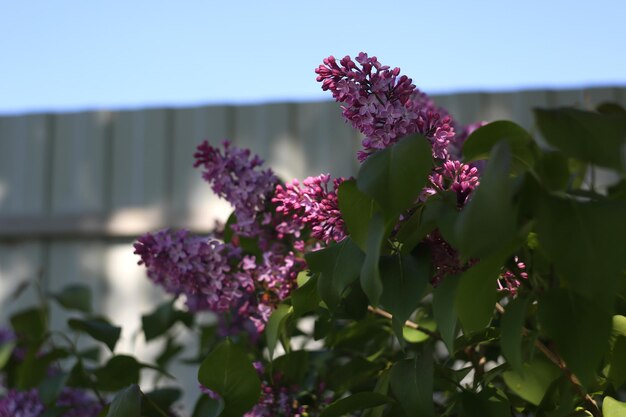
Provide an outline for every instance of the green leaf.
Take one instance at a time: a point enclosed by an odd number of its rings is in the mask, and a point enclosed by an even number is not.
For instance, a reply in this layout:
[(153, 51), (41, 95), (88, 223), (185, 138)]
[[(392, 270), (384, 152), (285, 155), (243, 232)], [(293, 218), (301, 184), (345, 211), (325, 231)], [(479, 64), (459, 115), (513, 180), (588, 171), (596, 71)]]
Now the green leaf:
[(257, 373), (245, 352), (239, 347), (233, 344), (229, 339), (218, 345), (203, 361), (198, 371), (198, 381), (203, 385), (219, 394), (224, 402), (224, 409), (220, 417), (240, 417), (257, 403), (260, 395), (261, 384)]
[(433, 381), (434, 377), (433, 360), (433, 356), (430, 349), (425, 349), (420, 356), (413, 359), (400, 360), (393, 365), (391, 372), (391, 388), (396, 398), (404, 410), (407, 416), (434, 417), (433, 394)]
[(604, 417), (622, 417), (626, 416), (626, 403), (620, 402), (611, 397), (607, 396), (603, 398), (602, 411)]
[(427, 139), (419, 135), (412, 135), (402, 139), (394, 145), (374, 153), (362, 164), (357, 177), (357, 184), (359, 189), (374, 199), (380, 206), (385, 214), (385, 220), (390, 221), (395, 221), (398, 215), (413, 204), (424, 186), (433, 166), (431, 151), (431, 147)]
[[(150, 407), (145, 407), (150, 409), (150, 416), (146, 417), (156, 416), (163, 417), (163, 415), (158, 411), (169, 410), (173, 404), (181, 398), (182, 393), (180, 389), (176, 388), (165, 388), (157, 388), (150, 392), (144, 394), (144, 398), (149, 401), (144, 402), (144, 406), (147, 403), (151, 405)], [(155, 410), (155, 406), (159, 408)]]
[(613, 346), (611, 354), (610, 367), (608, 377), (615, 389), (619, 389), (626, 381), (626, 336), (618, 336)]
[(340, 303), (341, 297), (345, 289), (353, 282), (358, 279), (365, 255), (354, 243), (349, 237), (337, 244), (332, 245), (324, 249), (309, 253), (304, 256), (311, 271), (320, 274), (318, 281), (318, 288), (320, 296), (330, 309), (334, 309)]
[(461, 417), (497, 417), (510, 416), (512, 415), (510, 405), (507, 400), (496, 395), (495, 389), (487, 388), (478, 393), (476, 393), (465, 391), (461, 394), (462, 410)]
[(16, 345), (16, 342), (12, 341), (8, 341), (1, 344), (0, 345), (0, 372), (8, 362), (10, 360), (13, 350)]
[(139, 381), (140, 371), (143, 366), (133, 357), (126, 355), (117, 355), (110, 358), (104, 366), (95, 370), (94, 373), (97, 379), (97, 384), (99, 388), (105, 391), (115, 391), (132, 384), (137, 384)]
[(553, 289), (543, 294), (539, 301), (538, 319), (543, 331), (555, 342), (559, 352), (570, 370), (576, 375), (584, 386), (588, 386), (595, 381), (596, 369), (608, 347), (608, 342), (611, 331), (611, 315), (606, 313), (607, 307), (586, 299), (574, 292), (564, 289)]
[(106, 416), (109, 417), (137, 417), (141, 415), (141, 392), (137, 384), (133, 384), (118, 393), (113, 400), (109, 408), (109, 410)]
[(60, 305), (66, 309), (80, 311), (86, 313), (91, 312), (92, 306), (92, 296), (90, 288), (88, 286), (80, 284), (70, 284), (62, 289), (61, 291), (51, 295)]
[(104, 343), (112, 353), (121, 333), (121, 327), (111, 325), (105, 318), (92, 318), (87, 320), (77, 319), (69, 319), (68, 322), (69, 327), (73, 330), (86, 333), (95, 339)]
[(298, 317), (317, 309), (321, 300), (318, 291), (318, 276), (313, 276), (301, 286), (294, 290), (291, 294), (291, 298), (294, 312)]
[(568, 159), (560, 152), (556, 151), (545, 151), (540, 156), (536, 164), (535, 171), (540, 178), (542, 183), (548, 190), (555, 191), (563, 191), (568, 187), (570, 179), (570, 175)]
[[(412, 343), (421, 343), (429, 339), (431, 336), (419, 330), (408, 327), (403, 327), (403, 337), (407, 342)], [(420, 320), (417, 324), (422, 328), (435, 332), (437, 328), (435, 320)]]
[(417, 258), (411, 255), (396, 255), (384, 259), (380, 268), (383, 285), (383, 292), (380, 300), (385, 309), (392, 314), (392, 325), (399, 340), (403, 342), (403, 328), (405, 322), (417, 307), (423, 296), (429, 282), (430, 274), (430, 255), (424, 251), (420, 251)]
[(498, 296), (497, 285), (497, 280), (500, 275), (505, 259), (513, 251), (505, 246), (504, 248), (483, 259), (462, 274), (456, 293), (455, 307), (463, 329), (467, 334), (482, 329), (490, 323)]
[(320, 413), (320, 417), (341, 417), (356, 411), (384, 405), (393, 402), (390, 398), (385, 395), (374, 392), (360, 392), (338, 400), (329, 405)]
[(475, 191), (470, 201), (459, 215), (455, 229), (457, 248), (465, 259), (485, 257), (516, 236), (516, 226), (517, 208), (512, 201), (512, 184), (509, 178), (511, 152), (506, 142), (500, 142), (494, 146), (479, 186)]
[(33, 308), (31, 309), (23, 310), (12, 316), (10, 320), (14, 331), (18, 336), (25, 339), (30, 343), (38, 342), (43, 339), (47, 330), (47, 314), (43, 309)]
[(505, 383), (515, 394), (534, 405), (539, 405), (553, 382), (558, 379), (561, 373), (558, 367), (547, 361), (540, 358), (536, 358), (529, 363), (524, 363), (519, 371), (515, 370), (504, 372), (503, 377)]
[(375, 214), (370, 223), (367, 242), (367, 251), (362, 266), (360, 277), (361, 287), (372, 305), (377, 306), (383, 290), (382, 281), (380, 275), (379, 264), (381, 249), (385, 236), (385, 226), (383, 218), (380, 214)]
[(474, 131), (468, 138), (463, 145), (462, 153), (465, 161), (468, 162), (487, 159), (490, 153), (497, 143), (504, 140), (508, 143), (513, 159), (513, 165), (518, 167), (517, 171), (528, 170), (534, 165), (534, 156), (532, 148), (534, 141), (530, 134), (523, 128), (515, 123), (508, 121), (494, 121), (483, 126)]
[(65, 386), (67, 381), (69, 377), (69, 374), (65, 372), (60, 372), (56, 374), (49, 376), (45, 379), (39, 384), (38, 389), (39, 397), (44, 405), (49, 406), (53, 404)]
[(618, 282), (623, 278), (623, 272), (626, 267), (626, 238), (626, 201), (606, 201), (583, 202), (552, 196), (547, 194), (540, 197), (536, 218), (536, 229), (542, 247), (554, 262), (555, 268), (567, 286), (582, 296), (606, 306), (612, 306)]
[(569, 156), (598, 165), (623, 171), (624, 165), (622, 148), (626, 142), (626, 114), (604, 114), (569, 108), (559, 108), (557, 109), (535, 109), (535, 114), (539, 128), (543, 136), (549, 144), (559, 149)]
[(201, 395), (196, 404), (193, 412), (192, 417), (216, 417), (220, 416), (224, 408), (224, 402), (221, 400), (211, 398), (207, 395)]
[(287, 384), (300, 385), (304, 379), (309, 369), (309, 351), (299, 350), (297, 351), (293, 351), (274, 359), (272, 366), (272, 371), (279, 372), (282, 376), (282, 381)]
[(524, 324), (529, 301), (529, 298), (522, 298), (518, 297), (508, 304), (501, 320), (501, 346), (503, 354), (512, 368), (521, 373), (523, 361), (522, 356), (522, 337)]
[(433, 291), (433, 314), (442, 339), (450, 352), (454, 352), (454, 341), (456, 334), (457, 315), (455, 308), (455, 304), (457, 288), (460, 282), (460, 276), (446, 276)]
[(146, 341), (152, 340), (162, 335), (170, 329), (178, 320), (188, 326), (193, 322), (193, 316), (189, 313), (178, 310), (174, 308), (174, 300), (170, 300), (159, 305), (154, 311), (149, 314), (142, 316), (142, 327)]
[(273, 353), (281, 334), (285, 327), (285, 322), (288, 317), (293, 311), (291, 307), (281, 303), (272, 313), (269, 319), (265, 330), (265, 334), (267, 341), (267, 345), (269, 352), (270, 361), (273, 357)]
[(353, 241), (361, 250), (366, 251), (366, 246), (369, 226), (371, 219), (376, 212), (381, 211), (377, 203), (369, 196), (358, 189), (356, 180), (346, 180), (340, 186), (337, 192), (338, 198), (338, 205), (348, 233)]

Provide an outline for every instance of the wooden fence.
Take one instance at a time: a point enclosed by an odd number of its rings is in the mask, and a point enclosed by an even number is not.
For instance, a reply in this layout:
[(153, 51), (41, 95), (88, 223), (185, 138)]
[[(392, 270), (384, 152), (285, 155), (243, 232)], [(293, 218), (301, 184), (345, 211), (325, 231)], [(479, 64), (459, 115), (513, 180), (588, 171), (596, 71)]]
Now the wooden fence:
[[(81, 282), (91, 285), (96, 295), (96, 308), (125, 327), (117, 350), (150, 358), (159, 348), (158, 344), (147, 344), (135, 336), (142, 315), (162, 299), (162, 294), (150, 285), (132, 252), (132, 241), (138, 234), (166, 227), (186, 227), (198, 232), (209, 231), (215, 219), (224, 219), (229, 210), (228, 205), (217, 199), (192, 167), (194, 149), (203, 138), (215, 142), (229, 137), (238, 146), (249, 147), (284, 179), (299, 178), (324, 172), (339, 176), (353, 175), (358, 167), (354, 156), (359, 146), (359, 136), (341, 118), (339, 104), (332, 102), (288, 103), (247, 106), (211, 106), (192, 108), (86, 112), (67, 114), (46, 114), (0, 117), (0, 324), (12, 312), (36, 301), (36, 292), (29, 288), (17, 301), (12, 295), (23, 280), (41, 276), (46, 289), (57, 289), (66, 283)], [(597, 88), (587, 90), (535, 91), (489, 94), (463, 94), (435, 96), (437, 103), (445, 107), (462, 123), (484, 120), (512, 119), (533, 131), (531, 108), (573, 105), (589, 108), (608, 100), (626, 105), (626, 88)], [(55, 309), (53, 326), (61, 327), (66, 316)], [(193, 372), (185, 385), (194, 387)]]

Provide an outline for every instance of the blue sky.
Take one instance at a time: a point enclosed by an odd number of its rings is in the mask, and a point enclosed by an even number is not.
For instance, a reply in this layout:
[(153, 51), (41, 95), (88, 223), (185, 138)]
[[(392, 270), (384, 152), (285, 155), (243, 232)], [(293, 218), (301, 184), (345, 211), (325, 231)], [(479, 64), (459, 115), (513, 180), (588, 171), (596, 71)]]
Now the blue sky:
[(537, 87), (573, 87), (593, 85), (626, 85), (626, 55), (623, 43), (626, 39), (626, 2), (618, 0), (572, 1), (549, 0), (501, 1), (401, 1), (384, 4), (380, 1), (327, 1), (323, 2), (277, 1), (70, 1), (0, 0), (0, 113), (191, 105), (209, 103), (238, 103), (328, 99), (315, 81), (314, 68), (328, 55), (340, 56), (366, 51), (387, 65), (400, 67), (422, 90), (432, 93), (477, 90), (509, 90)]

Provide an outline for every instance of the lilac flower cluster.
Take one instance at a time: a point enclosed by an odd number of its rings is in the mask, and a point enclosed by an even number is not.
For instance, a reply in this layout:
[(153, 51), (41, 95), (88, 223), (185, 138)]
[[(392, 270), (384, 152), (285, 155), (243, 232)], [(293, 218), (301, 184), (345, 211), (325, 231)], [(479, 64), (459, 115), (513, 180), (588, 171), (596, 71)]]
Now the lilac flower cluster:
[(0, 417), (39, 417), (44, 412), (45, 408), (38, 395), (37, 389), (33, 389), (26, 391), (18, 391), (14, 389), (10, 389), (6, 393), (4, 397), (0, 398)]
[(453, 122), (449, 114), (443, 109), (437, 107), (427, 95), (416, 89), (411, 79), (404, 75), (400, 76), (400, 69), (381, 65), (375, 57), (371, 57), (362, 52), (355, 58), (356, 63), (347, 55), (338, 62), (331, 55), (314, 71), (318, 74), (317, 81), (322, 83), (322, 89), (331, 91), (336, 101), (344, 103), (343, 116), (358, 130), (366, 136), (362, 143), (364, 149), (357, 155), (362, 162), (374, 151), (388, 147), (402, 137), (412, 133), (420, 133), (430, 140), (435, 158), (448, 159), (448, 145), (454, 136)]
[(145, 264), (148, 275), (153, 282), (161, 286), (167, 291), (174, 294), (184, 294), (190, 296), (200, 309), (208, 309), (214, 311), (225, 311), (238, 304), (243, 297), (254, 289), (254, 284), (248, 275), (237, 270), (231, 265), (231, 261), (240, 257), (240, 250), (231, 245), (214, 240), (192, 236), (185, 230), (174, 232), (164, 230), (154, 233), (149, 233), (140, 237), (134, 245), (135, 251), (141, 258), (138, 264)]
[[(0, 398), (0, 417), (41, 417), (45, 413), (46, 409), (39, 396), (37, 389), (33, 389), (25, 391), (20, 391), (13, 389), (9, 389), (4, 397)], [(54, 414), (63, 417), (97, 417), (102, 410), (102, 405), (91, 395), (84, 390), (80, 389), (65, 387), (62, 391), (57, 400), (55, 406), (60, 409), (65, 410), (60, 414)]]
[[(194, 156), (196, 160), (194, 166), (203, 168), (202, 176), (209, 183), (216, 194), (230, 202), (236, 210), (237, 223), (231, 226), (237, 233), (243, 236), (252, 237), (258, 233), (257, 215), (267, 210), (267, 205), (278, 179), (270, 169), (260, 170), (263, 162), (257, 155), (251, 156), (250, 150), (231, 146), (229, 142), (223, 142), (223, 152), (206, 141), (199, 145)], [(266, 217), (261, 223), (266, 223), (268, 218)]]
[(334, 179), (332, 190), (329, 185), (331, 178), (329, 174), (322, 174), (315, 177), (308, 177), (300, 183), (297, 179), (289, 182), (283, 186), (278, 184), (272, 202), (277, 204), (276, 212), (282, 215), (285, 219), (275, 227), (279, 233), (299, 236), (300, 231), (306, 226), (311, 227), (311, 236), (327, 244), (333, 241), (338, 243), (346, 237), (345, 226), (338, 206), (337, 189), (344, 180), (343, 178)]
[(440, 166), (434, 169), (428, 178), (430, 185), (423, 189), (420, 198), (423, 201), (428, 197), (439, 192), (446, 191), (454, 191), (457, 195), (457, 206), (460, 208), (464, 206), (467, 201), (470, 194), (479, 184), (479, 173), (477, 168), (468, 165), (455, 160), (447, 160)]
[(270, 315), (273, 306), (288, 296), (294, 288), (297, 275), (305, 266), (303, 261), (299, 259), (291, 252), (283, 253), (268, 251), (264, 253), (262, 262), (257, 261), (255, 257), (243, 254), (242, 250), (231, 243), (225, 243), (207, 238), (195, 237), (185, 230), (175, 231), (163, 230), (158, 232), (145, 234), (135, 243), (135, 253), (141, 257), (140, 263), (146, 266), (149, 278), (169, 292), (176, 295), (184, 294), (191, 311), (207, 310), (218, 312), (236, 311), (240, 314), (246, 313), (256, 326), (257, 331), (261, 331)]

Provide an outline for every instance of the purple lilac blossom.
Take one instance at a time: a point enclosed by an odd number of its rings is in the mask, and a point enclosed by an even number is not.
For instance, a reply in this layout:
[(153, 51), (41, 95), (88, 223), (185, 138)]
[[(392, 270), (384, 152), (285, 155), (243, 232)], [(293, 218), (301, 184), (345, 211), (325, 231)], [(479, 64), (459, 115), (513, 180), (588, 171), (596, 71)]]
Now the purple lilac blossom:
[(225, 244), (216, 240), (191, 236), (187, 230), (176, 231), (163, 230), (155, 233), (148, 233), (140, 237), (135, 245), (135, 253), (141, 256), (140, 264), (145, 264), (149, 278), (167, 291), (176, 295), (185, 294), (191, 299), (190, 307), (196, 306), (196, 309), (206, 309), (218, 312), (228, 310), (254, 290), (254, 284), (248, 275), (231, 266), (231, 260), (240, 258), (240, 250), (231, 244)]
[(442, 191), (454, 191), (457, 196), (457, 204), (459, 208), (462, 208), (468, 200), (471, 193), (479, 184), (479, 172), (477, 168), (468, 165), (455, 160), (447, 160), (440, 166), (434, 169), (427, 179), (429, 183), (422, 191), (420, 195), (420, 200), (424, 201), (430, 196)]
[(507, 269), (502, 273), (498, 282), (498, 290), (508, 292), (512, 296), (517, 296), (517, 290), (521, 283), (520, 279), (528, 280), (528, 274), (526, 271), (526, 266), (524, 262), (521, 262), (517, 256), (515, 256), (514, 259), (515, 264), (514, 271)]
[(308, 226), (311, 230), (311, 236), (327, 244), (332, 241), (339, 242), (346, 237), (345, 225), (338, 207), (337, 189), (344, 180), (343, 178), (334, 179), (332, 189), (329, 184), (331, 179), (330, 174), (322, 174), (315, 177), (308, 177), (300, 183), (297, 179), (289, 182), (283, 186), (278, 184), (272, 202), (277, 204), (276, 212), (282, 215), (285, 220), (277, 225), (276, 229), (281, 234), (293, 234)]
[(6, 393), (4, 397), (0, 398), (0, 417), (39, 417), (44, 410), (44, 406), (39, 397), (37, 390), (33, 389), (26, 391), (18, 391), (14, 389), (10, 389)]
[(252, 156), (250, 150), (232, 146), (228, 141), (223, 142), (223, 152), (205, 141), (196, 150), (194, 167), (203, 167), (202, 177), (210, 184), (212, 189), (218, 196), (226, 199), (234, 207), (237, 221), (232, 227), (238, 234), (248, 237), (253, 237), (258, 234), (259, 230), (258, 214), (266, 210), (270, 196), (279, 180), (270, 169), (260, 170), (263, 162), (257, 155)]
[(337, 63), (334, 56), (330, 56), (314, 71), (318, 74), (317, 81), (322, 83), (322, 89), (331, 91), (336, 101), (344, 103), (343, 116), (358, 130), (366, 136), (362, 142), (363, 148), (358, 155), (359, 160), (363, 161), (376, 150), (386, 148), (404, 136), (417, 132), (428, 138), (431, 143), (434, 158), (448, 159), (448, 145), (454, 136), (454, 130), (452, 118), (444, 109), (437, 107), (427, 95), (416, 88), (411, 79), (404, 75), (400, 76), (400, 69), (381, 65), (376, 58), (361, 52), (355, 59), (359, 66), (347, 55)]
[(85, 390), (67, 387), (63, 389), (56, 402), (56, 407), (63, 407), (68, 409), (62, 414), (62, 417), (97, 417), (103, 408), (96, 398)]

